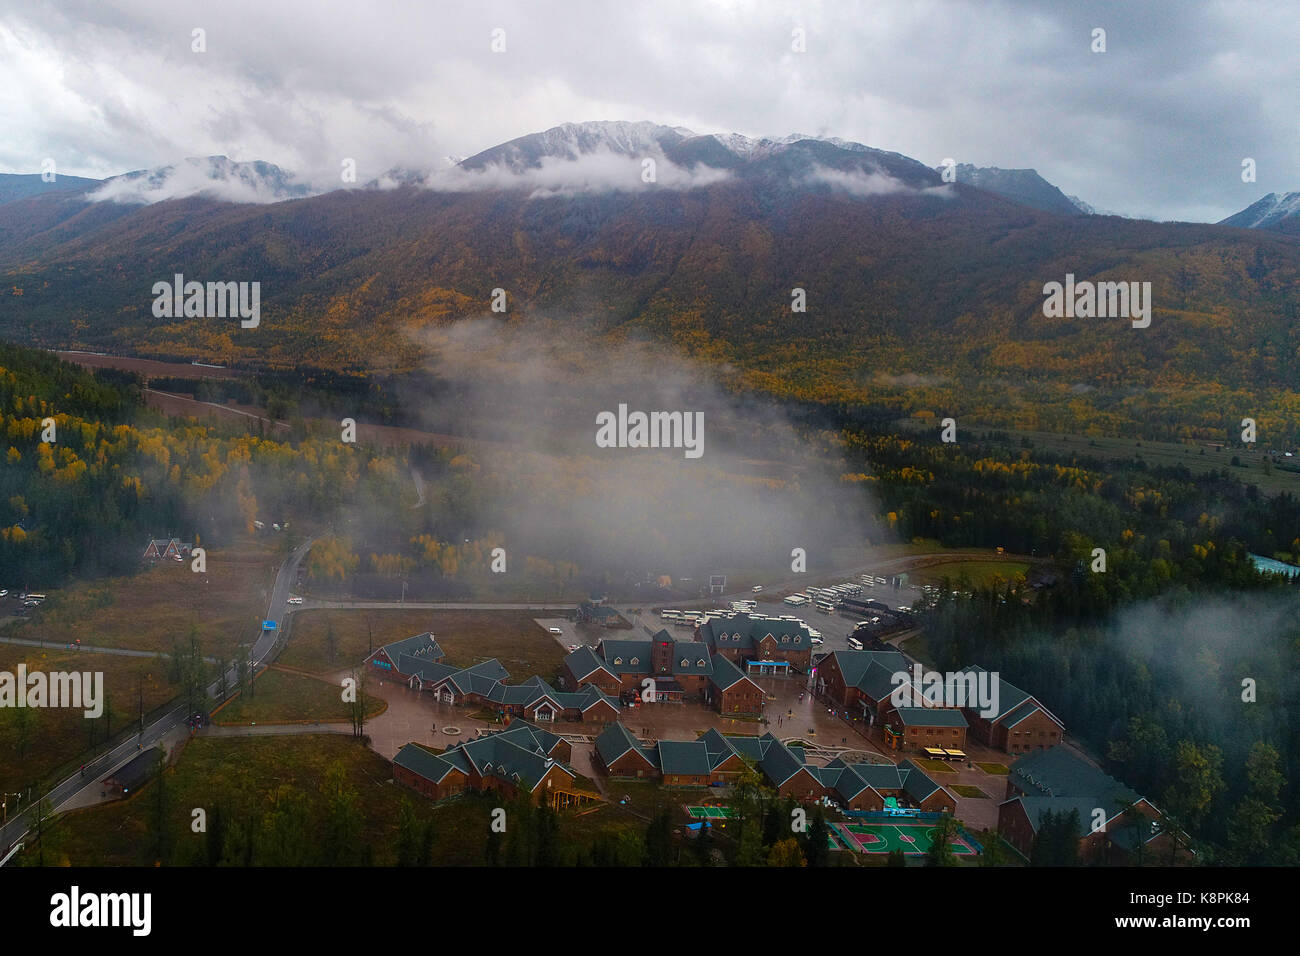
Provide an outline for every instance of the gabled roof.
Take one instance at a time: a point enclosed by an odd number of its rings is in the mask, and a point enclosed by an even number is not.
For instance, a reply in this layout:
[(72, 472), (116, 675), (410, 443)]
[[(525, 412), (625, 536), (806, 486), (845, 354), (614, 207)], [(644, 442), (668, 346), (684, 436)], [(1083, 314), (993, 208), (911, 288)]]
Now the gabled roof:
[(754, 649), (765, 638), (770, 635), (777, 644), (798, 649), (812, 648), (808, 624), (801, 621), (791, 621), (737, 612), (726, 616), (709, 618), (699, 628), (698, 637), (713, 650), (719, 647), (727, 648)]
[(1008, 727), (1014, 727), (1035, 713), (1046, 712), (1038, 703), (1031, 698), (1005, 714), (1002, 720), (1003, 724)]
[(461, 693), (474, 693), (487, 697), (495, 684), (509, 678), (509, 673), (496, 658), (476, 663), (470, 667), (459, 670), (445, 679)]
[(847, 685), (861, 690), (876, 701), (887, 699), (899, 685), (895, 678), (896, 673), (910, 676), (910, 669), (904, 656), (898, 651), (848, 651), (833, 651), (829, 657), (834, 659)]
[(997, 699), (999, 711), (997, 715), (989, 719), (993, 722), (1001, 722), (1006, 726), (1011, 726), (1022, 721), (1036, 710), (1041, 712), (1054, 722), (1063, 728), (1064, 723), (1039, 701), (1031, 695), (979, 666), (972, 666), (963, 669), (960, 673), (989, 674), (991, 680), (997, 680)]
[(1074, 810), (1078, 815), (1078, 824), (1076, 830), (1076, 836), (1081, 839), (1090, 833), (1092, 815), (1096, 805), (1092, 799), (1072, 797), (1015, 797), (998, 806), (1016, 803), (1022, 806), (1033, 832), (1037, 833), (1041, 827), (1045, 814), (1049, 812), (1058, 815), (1067, 816)]
[(591, 647), (584, 645), (566, 656), (565, 663), (571, 675), (578, 681), (582, 681), (598, 671), (603, 671), (611, 676), (616, 676), (605, 664), (604, 660), (599, 657)]
[(659, 763), (663, 774), (694, 775), (707, 775), (712, 771), (707, 749), (703, 741), (666, 741), (660, 740), (658, 744)]
[(396, 663), (401, 656), (406, 655), (424, 661), (441, 661), (446, 655), (436, 642), (432, 632), (426, 632), (381, 646), (380, 650), (384, 651), (390, 660)]
[(765, 734), (760, 740), (763, 744), (763, 754), (758, 764), (766, 776), (778, 786), (793, 778), (801, 770), (806, 766), (801, 754), (797, 755), (791, 750), (770, 734)]
[[(602, 655), (605, 669), (616, 675), (649, 673), (650, 667), (652, 642), (647, 640), (614, 639), (616, 640), (602, 640), (598, 648)], [(637, 663), (631, 664), (634, 659)]]
[(568, 693), (560, 693), (555, 696), (566, 709), (576, 708), (583, 713), (603, 704), (617, 713), (621, 708), (618, 700), (602, 692), (596, 685), (587, 683), (581, 686), (576, 692)]
[(615, 608), (604, 605), (596, 604), (589, 601), (583, 602), (579, 605), (580, 611), (597, 619), (602, 620), (619, 616), (618, 612)]
[(759, 765), (770, 747), (775, 740), (769, 733), (760, 737), (727, 735), (725, 739), (730, 746), (748, 762)]
[(440, 782), (449, 774), (455, 770), (465, 771), (464, 766), (458, 766), (456, 762), (448, 759), (443, 755), (436, 755), (413, 743), (408, 743), (399, 750), (393, 759), (393, 763), (436, 783)]
[(927, 727), (966, 728), (968, 724), (960, 709), (934, 707), (898, 707), (894, 711), (905, 726)]
[(693, 641), (673, 641), (673, 656), (671, 662), (671, 670), (674, 675), (711, 675), (713, 671), (713, 660), (708, 646), (703, 642)]
[(938, 790), (944, 789), (910, 760), (903, 760), (897, 767), (901, 784), (904, 791), (918, 803), (926, 799)]
[(727, 690), (743, 682), (751, 684), (755, 689), (762, 690), (759, 686), (742, 672), (732, 661), (720, 654), (714, 654), (712, 660), (712, 673), (711, 682), (721, 690)]
[(426, 683), (436, 683), (458, 672), (458, 668), (447, 664), (409, 655), (403, 654), (392, 660), (399, 674), (407, 677), (416, 676)]
[(1015, 787), (1030, 796), (1052, 798), (1083, 798), (1090, 802), (1092, 808), (1100, 807), (1105, 811), (1107, 819), (1111, 819), (1125, 805), (1138, 801), (1141, 797), (1134, 791), (1085, 761), (1062, 744), (1047, 749), (1031, 751), (1011, 765), (1009, 780)]
[(507, 730), (453, 745), (449, 751), (459, 751), (472, 765), (478, 774), (494, 776), (512, 781), (531, 790), (537, 789), (547, 772), (556, 767), (573, 779), (578, 775), (567, 765), (548, 756), (549, 751), (538, 741), (536, 735), (539, 729), (519, 720)]
[(652, 748), (647, 749), (620, 723), (615, 721), (597, 737), (595, 747), (605, 765), (609, 766), (616, 760), (630, 752), (638, 754), (650, 767), (657, 767), (657, 760)]

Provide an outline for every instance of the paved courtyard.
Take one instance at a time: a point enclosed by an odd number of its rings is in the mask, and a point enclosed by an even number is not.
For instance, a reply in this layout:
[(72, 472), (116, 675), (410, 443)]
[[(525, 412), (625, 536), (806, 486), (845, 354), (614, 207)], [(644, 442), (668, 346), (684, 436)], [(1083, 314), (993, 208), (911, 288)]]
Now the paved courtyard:
[[(879, 727), (869, 729), (860, 721), (850, 721), (807, 692), (804, 675), (754, 677), (767, 695), (763, 720), (729, 718), (699, 703), (646, 704), (624, 710), (620, 721), (637, 736), (646, 739), (691, 740), (712, 727), (725, 734), (758, 735), (769, 732), (784, 741), (804, 741), (811, 761), (822, 765), (836, 756), (869, 762), (895, 762), (907, 758), (922, 761), (921, 754), (890, 751)], [(442, 749), (485, 732), (501, 729), (501, 725), (469, 718), (472, 708), (435, 702), (431, 695), (412, 690), (403, 683), (390, 681), (368, 681), (366, 692), (385, 699), (388, 709), (365, 724), (373, 749), (390, 760), (405, 743), (417, 742)], [(971, 758), (970, 765), (947, 763), (925, 766), (925, 773), (951, 790), (953, 784), (978, 788), (987, 798), (957, 796), (957, 817), (972, 830), (996, 827), (997, 805), (1005, 797), (1006, 777), (982, 771), (977, 763), (1009, 764), (1012, 758), (969, 740), (965, 750)], [(605, 781), (593, 765), (591, 745), (574, 742), (573, 769), (604, 787)], [(551, 727), (556, 733), (572, 736), (595, 736), (600, 726), (561, 721)]]

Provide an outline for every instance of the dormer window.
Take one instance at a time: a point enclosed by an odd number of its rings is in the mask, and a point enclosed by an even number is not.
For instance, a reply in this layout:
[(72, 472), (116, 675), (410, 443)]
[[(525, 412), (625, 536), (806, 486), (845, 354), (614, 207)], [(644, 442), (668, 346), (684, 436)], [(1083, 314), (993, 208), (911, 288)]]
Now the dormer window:
[(684, 668), (688, 667), (689, 663), (688, 659), (684, 658), (680, 660), (680, 666)]
[(782, 643), (789, 643), (790, 639), (788, 635), (784, 635), (782, 638)]
[(621, 665), (623, 662), (621, 657), (616, 656), (614, 659), (614, 664), (617, 665)]
[(697, 662), (697, 666), (703, 668), (705, 665), (705, 660), (700, 658)]
[(635, 666), (639, 663), (638, 658), (634, 657), (630, 659), (630, 664)]

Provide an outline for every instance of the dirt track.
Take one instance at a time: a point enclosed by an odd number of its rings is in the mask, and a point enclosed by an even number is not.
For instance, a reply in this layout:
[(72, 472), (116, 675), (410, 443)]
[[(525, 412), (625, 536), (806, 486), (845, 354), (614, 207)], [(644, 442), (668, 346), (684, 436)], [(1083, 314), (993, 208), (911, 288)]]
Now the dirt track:
[(239, 370), (175, 362), (169, 362), (104, 354), (70, 351), (55, 351), (56, 357), (68, 362), (90, 368), (113, 368), (138, 372), (148, 376), (168, 376), (190, 378), (203, 378), (226, 379), (238, 377), (242, 374)]

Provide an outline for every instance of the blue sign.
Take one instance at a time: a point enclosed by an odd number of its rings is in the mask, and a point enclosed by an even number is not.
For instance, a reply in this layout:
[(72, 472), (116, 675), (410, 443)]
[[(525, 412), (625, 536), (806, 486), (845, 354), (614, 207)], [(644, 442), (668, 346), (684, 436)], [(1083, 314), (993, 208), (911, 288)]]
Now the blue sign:
[(264, 620), (262, 623), (262, 630), (267, 631), (271, 631), (277, 629), (277, 622), (270, 620)]

